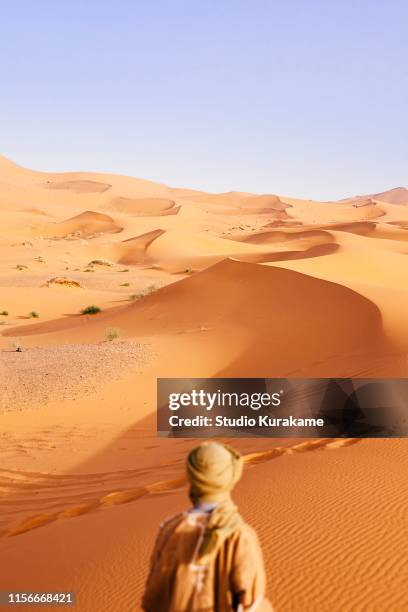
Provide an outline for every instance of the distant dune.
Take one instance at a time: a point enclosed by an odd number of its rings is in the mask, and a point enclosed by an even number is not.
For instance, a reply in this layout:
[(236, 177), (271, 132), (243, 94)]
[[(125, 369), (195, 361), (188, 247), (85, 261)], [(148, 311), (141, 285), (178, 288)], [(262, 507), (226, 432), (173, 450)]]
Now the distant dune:
[(100, 193), (106, 191), (112, 187), (110, 184), (89, 180), (73, 180), (69, 181), (47, 181), (46, 187), (50, 189), (55, 189), (72, 191), (76, 193)]
[(408, 189), (404, 187), (400, 187), (392, 189), (387, 191), (372, 195), (374, 199), (386, 202), (393, 204), (402, 205), (408, 205)]
[(175, 206), (175, 202), (172, 200), (161, 198), (131, 198), (117, 197), (109, 204), (109, 209), (128, 214), (152, 216), (159, 216), (163, 214), (175, 214), (179, 208)]
[(80, 236), (87, 237), (102, 233), (116, 233), (122, 231), (123, 228), (118, 225), (111, 216), (97, 212), (91, 211), (86, 211), (66, 220), (52, 224), (45, 225), (38, 228), (36, 234), (40, 233), (50, 237), (71, 237), (75, 235)]

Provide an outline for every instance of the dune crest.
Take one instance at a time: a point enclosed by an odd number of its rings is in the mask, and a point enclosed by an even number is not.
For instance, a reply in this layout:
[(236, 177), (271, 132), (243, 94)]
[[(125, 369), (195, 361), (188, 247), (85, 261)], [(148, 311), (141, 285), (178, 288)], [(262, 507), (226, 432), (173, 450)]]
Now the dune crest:
[(117, 211), (123, 213), (138, 216), (157, 216), (177, 214), (177, 212), (181, 208), (176, 206), (173, 200), (162, 198), (135, 198), (117, 197), (112, 200), (108, 206), (109, 210)]
[(102, 193), (112, 188), (111, 184), (88, 180), (72, 180), (70, 181), (47, 181), (45, 186), (48, 189), (65, 190), (72, 191), (76, 193)]

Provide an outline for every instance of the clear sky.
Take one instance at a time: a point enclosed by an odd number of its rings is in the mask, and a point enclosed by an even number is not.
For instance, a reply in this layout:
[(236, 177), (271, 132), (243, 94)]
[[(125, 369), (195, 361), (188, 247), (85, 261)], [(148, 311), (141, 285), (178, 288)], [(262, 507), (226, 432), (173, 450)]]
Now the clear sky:
[(408, 184), (408, 4), (406, 0), (16, 0), (0, 2), (0, 153), (21, 164), (40, 170), (92, 170), (128, 174), (177, 186), (217, 191), (239, 190), (326, 199), (379, 191)]

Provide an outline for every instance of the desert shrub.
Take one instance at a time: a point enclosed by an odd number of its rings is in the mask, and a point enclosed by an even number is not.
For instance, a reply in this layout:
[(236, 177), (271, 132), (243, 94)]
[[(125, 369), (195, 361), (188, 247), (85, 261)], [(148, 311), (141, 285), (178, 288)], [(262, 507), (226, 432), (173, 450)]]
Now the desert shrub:
[(96, 266), (94, 265), (101, 266), (105, 266), (112, 267), (112, 263), (106, 260), (102, 259), (95, 259), (97, 260), (93, 260), (87, 264), (89, 265), (87, 266)]
[(39, 313), (35, 311), (32, 311), (27, 315), (31, 318), (39, 318)]
[(138, 300), (143, 298), (159, 289), (158, 285), (153, 283), (143, 289), (137, 293), (131, 295), (129, 299), (132, 300)]
[(105, 336), (108, 341), (112, 341), (120, 337), (120, 333), (119, 329), (115, 328), (107, 328), (105, 331)]
[(127, 282), (125, 283), (120, 284), (120, 286), (129, 287), (130, 285), (131, 284)]
[(8, 316), (9, 314), (10, 313), (6, 310), (4, 310), (0, 312), (0, 315), (4, 316)]
[(69, 278), (65, 277), (55, 277), (50, 279), (42, 286), (46, 286), (49, 287), (53, 285), (68, 287), (75, 288), (81, 288), (81, 286), (79, 282)]
[(96, 314), (101, 312), (101, 308), (95, 305), (90, 305), (81, 310), (81, 314), (85, 315), (92, 314), (90, 315)]
[(17, 270), (21, 271), (29, 268), (28, 267), (28, 266), (20, 264), (17, 264), (16, 267)]

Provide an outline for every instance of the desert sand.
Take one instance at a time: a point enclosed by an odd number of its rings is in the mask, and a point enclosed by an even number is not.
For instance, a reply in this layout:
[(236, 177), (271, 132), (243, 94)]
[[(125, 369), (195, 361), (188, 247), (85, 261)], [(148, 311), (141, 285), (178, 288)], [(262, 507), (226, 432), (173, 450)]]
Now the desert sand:
[[(330, 203), (296, 199), (282, 195), (241, 193), (209, 194), (122, 176), (90, 173), (47, 173), (27, 170), (0, 156), (0, 431), (0, 590), (76, 591), (80, 612), (138, 610), (151, 549), (160, 521), (187, 506), (183, 461), (194, 440), (156, 438), (155, 425), (156, 377), (263, 376), (407, 377), (408, 371), (408, 189), (398, 188)], [(235, 497), (246, 519), (257, 529), (263, 546), (268, 578), (268, 595), (277, 612), (406, 611), (408, 607), (407, 501), (408, 440), (241, 439), (231, 440), (245, 456), (247, 467)], [(102, 309), (99, 314), (80, 314), (91, 304)]]

